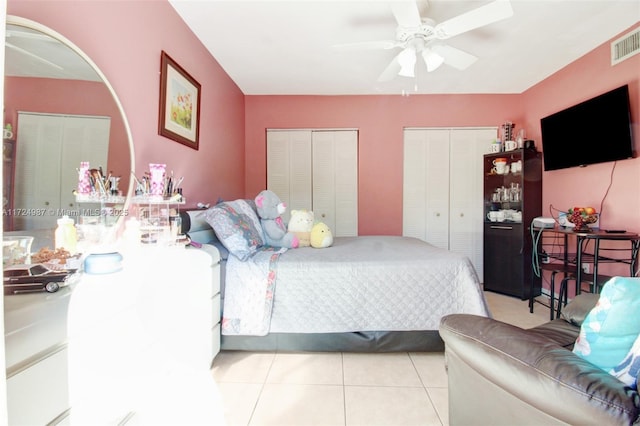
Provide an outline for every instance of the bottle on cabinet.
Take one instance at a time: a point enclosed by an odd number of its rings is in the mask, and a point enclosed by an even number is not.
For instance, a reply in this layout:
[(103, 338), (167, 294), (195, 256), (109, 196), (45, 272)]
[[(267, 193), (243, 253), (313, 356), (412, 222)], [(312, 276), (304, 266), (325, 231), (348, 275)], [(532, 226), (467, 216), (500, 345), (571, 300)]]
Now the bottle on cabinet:
[(73, 220), (66, 215), (57, 220), (57, 227), (55, 231), (55, 248), (58, 249), (63, 248), (73, 255), (77, 253), (77, 232)]

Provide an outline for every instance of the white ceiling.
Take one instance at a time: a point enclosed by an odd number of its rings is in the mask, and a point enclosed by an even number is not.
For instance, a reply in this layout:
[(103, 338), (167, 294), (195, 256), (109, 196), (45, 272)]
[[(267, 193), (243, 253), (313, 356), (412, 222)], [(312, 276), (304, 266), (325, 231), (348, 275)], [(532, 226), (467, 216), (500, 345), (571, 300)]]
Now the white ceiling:
[(103, 81), (88, 63), (72, 49), (58, 40), (35, 30), (15, 25), (7, 25), (5, 44), (5, 76), (71, 79), (94, 81)]
[[(390, 1), (374, 0), (254, 0), (169, 0), (175, 9), (243, 92), (248, 95), (310, 95), (430, 93), (521, 93), (578, 58), (640, 21), (640, 0), (511, 0), (514, 14), (511, 18), (448, 39), (447, 44), (477, 56), (478, 60), (463, 72), (445, 65), (428, 74), (422, 61), (417, 63), (416, 78), (399, 77), (384, 83), (377, 82), (378, 77), (399, 50), (348, 50), (335, 48), (337, 44), (394, 39), (397, 24), (390, 9)], [(418, 0), (422, 17), (429, 17), (438, 23), (486, 4), (490, 1), (444, 0), (429, 0), (427, 8), (423, 0)]]

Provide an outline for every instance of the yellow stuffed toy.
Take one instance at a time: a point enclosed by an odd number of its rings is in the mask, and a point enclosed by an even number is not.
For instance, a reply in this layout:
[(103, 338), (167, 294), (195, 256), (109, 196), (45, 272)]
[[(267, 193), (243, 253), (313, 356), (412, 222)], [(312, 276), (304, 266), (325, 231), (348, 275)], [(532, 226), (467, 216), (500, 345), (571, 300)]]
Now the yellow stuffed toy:
[(291, 210), (291, 217), (288, 224), (288, 231), (293, 233), (299, 238), (299, 247), (306, 247), (310, 246), (310, 236), (314, 221), (314, 216), (313, 212), (305, 209), (299, 210)]
[(333, 243), (333, 236), (330, 228), (321, 221), (313, 226), (311, 232), (310, 243), (312, 247), (317, 248), (325, 248), (331, 246)]

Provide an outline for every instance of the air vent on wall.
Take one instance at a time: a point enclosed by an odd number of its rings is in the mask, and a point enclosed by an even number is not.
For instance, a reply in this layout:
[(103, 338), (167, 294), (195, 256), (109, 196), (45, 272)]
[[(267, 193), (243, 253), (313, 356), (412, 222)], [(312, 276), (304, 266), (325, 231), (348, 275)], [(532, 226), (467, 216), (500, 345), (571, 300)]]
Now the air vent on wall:
[(611, 65), (615, 65), (627, 59), (636, 54), (640, 53), (640, 27), (630, 32), (615, 40), (611, 44)]

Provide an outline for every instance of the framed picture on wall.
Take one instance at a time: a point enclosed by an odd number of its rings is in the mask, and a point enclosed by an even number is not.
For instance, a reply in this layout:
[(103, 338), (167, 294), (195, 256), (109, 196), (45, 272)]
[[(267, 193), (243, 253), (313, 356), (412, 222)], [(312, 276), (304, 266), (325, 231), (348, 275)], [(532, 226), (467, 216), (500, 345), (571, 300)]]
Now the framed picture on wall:
[(201, 87), (199, 83), (192, 77), (168, 55), (162, 50), (161, 59), (159, 129), (159, 134), (196, 150), (199, 150), (199, 122)]

